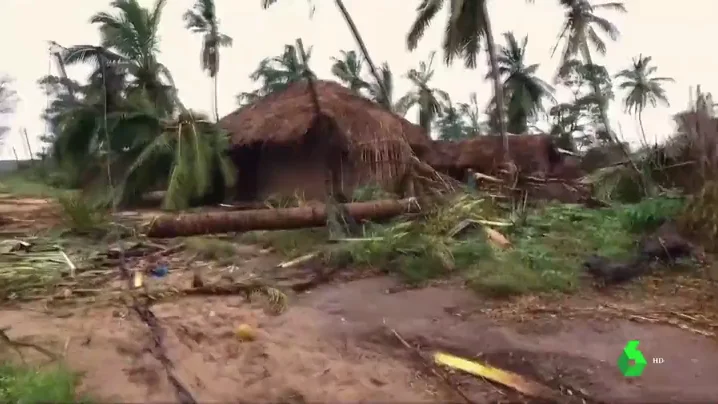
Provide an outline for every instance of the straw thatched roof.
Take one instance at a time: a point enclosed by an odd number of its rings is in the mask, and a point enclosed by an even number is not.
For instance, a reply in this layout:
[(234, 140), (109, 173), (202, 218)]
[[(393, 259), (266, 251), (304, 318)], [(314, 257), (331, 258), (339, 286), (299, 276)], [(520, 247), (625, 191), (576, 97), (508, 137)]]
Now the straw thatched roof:
[[(349, 148), (358, 149), (365, 148), (372, 144), (391, 143), (395, 142), (408, 143), (417, 154), (431, 148), (431, 140), (420, 127), (386, 110), (379, 105), (334, 82), (318, 80), (314, 82), (322, 114), (332, 119), (343, 136)], [(231, 142), (233, 146), (249, 145), (256, 142), (282, 144), (300, 141), (311, 127), (316, 117), (315, 109), (308, 83), (304, 81), (293, 84), (284, 91), (271, 94), (252, 104), (239, 109), (220, 120), (220, 126), (231, 133)]]
[[(491, 135), (487, 136), (478, 136), (457, 142), (441, 141), (434, 141), (434, 148), (428, 161), (436, 168), (446, 168), (450, 167), (464, 169), (470, 168), (476, 171), (488, 174), (495, 173), (498, 169), (503, 160), (503, 141), (500, 136)], [(552, 163), (560, 159), (558, 152), (550, 136), (546, 135), (519, 135), (509, 134), (509, 149), (515, 164), (523, 171), (528, 172), (537, 171), (546, 171), (550, 169)]]

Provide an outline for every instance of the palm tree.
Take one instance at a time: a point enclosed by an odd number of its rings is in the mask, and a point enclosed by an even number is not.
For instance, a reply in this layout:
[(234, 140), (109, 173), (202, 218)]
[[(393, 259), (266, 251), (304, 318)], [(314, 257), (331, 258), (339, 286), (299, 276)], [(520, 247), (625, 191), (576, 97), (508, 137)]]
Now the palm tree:
[(384, 62), (380, 68), (380, 81), (372, 80), (368, 83), (367, 89), (371, 99), (390, 111), (395, 112), (396, 106), (393, 99), (394, 91), (394, 85), (393, 74), (388, 63)]
[(315, 78), (316, 76), (310, 68), (308, 63), (311, 56), (312, 46), (306, 52), (306, 58), (303, 58), (299, 49), (293, 45), (289, 44), (285, 46), (283, 53), (279, 56), (263, 59), (259, 64), (257, 68), (249, 77), (254, 81), (260, 83), (260, 88), (253, 92), (238, 94), (238, 102), (241, 106), (246, 103), (251, 103), (262, 97), (271, 93), (284, 90), (291, 84), (302, 80), (309, 76)]
[(641, 130), (644, 143), (647, 143), (645, 131), (642, 119), (642, 112), (649, 105), (656, 107), (658, 103), (662, 103), (668, 106), (669, 102), (667, 98), (662, 84), (668, 82), (673, 82), (674, 80), (668, 77), (651, 77), (657, 72), (657, 67), (651, 65), (652, 57), (640, 55), (634, 60), (631, 68), (622, 70), (615, 77), (623, 81), (618, 85), (621, 90), (627, 90), (628, 94), (623, 98), (624, 106), (626, 111), (637, 116)]
[[(11, 81), (9, 77), (0, 76), (0, 116), (14, 112), (17, 99), (17, 94), (15, 90), (11, 87)], [(0, 141), (2, 140), (2, 136), (9, 131), (10, 128), (5, 126), (0, 125)]]
[[(619, 32), (615, 25), (605, 18), (596, 15), (595, 11), (606, 10), (612, 10), (620, 12), (627, 12), (623, 2), (611, 2), (599, 4), (592, 4), (590, 0), (559, 0), (559, 4), (565, 9), (565, 20), (561, 28), (558, 40), (552, 51), (552, 55), (555, 53), (560, 43), (564, 43), (561, 60), (561, 65), (573, 59), (578, 55), (582, 56), (587, 65), (593, 65), (591, 51), (592, 47), (601, 54), (606, 54), (606, 44), (599, 34), (600, 31), (614, 41), (618, 39)], [(608, 102), (603, 97), (599, 97), (598, 104), (605, 131), (614, 142), (618, 142), (610, 126), (606, 111)], [(594, 83), (594, 93), (600, 96), (601, 92), (598, 83)]]
[[(535, 75), (540, 65), (536, 64), (526, 65), (525, 60), (526, 48), (528, 40), (526, 35), (520, 44), (512, 32), (508, 32), (503, 34), (507, 44), (500, 47), (497, 62), (499, 74), (503, 79), (503, 88), (506, 99), (506, 111), (508, 116), (507, 129), (510, 133), (525, 133), (528, 129), (529, 118), (535, 118), (543, 109), (543, 100), (551, 95), (553, 88)], [(491, 77), (493, 73), (488, 73), (487, 78)]]
[(332, 58), (333, 62), (334, 62), (331, 69), (333, 75), (335, 75), (340, 81), (354, 92), (359, 93), (362, 89), (366, 88), (370, 85), (361, 78), (363, 63), (360, 57), (357, 56), (356, 52), (352, 50), (353, 51), (341, 51), (341, 58)]
[(222, 47), (231, 47), (233, 42), (232, 38), (227, 35), (223, 34), (219, 31), (219, 21), (216, 14), (216, 9), (214, 0), (196, 0), (192, 10), (187, 10), (183, 17), (186, 23), (186, 28), (195, 33), (199, 33), (203, 35), (203, 40), (201, 52), (201, 66), (208, 74), (213, 81), (213, 98), (215, 121), (219, 121), (218, 100), (218, 77), (220, 57), (219, 50)]
[[(383, 98), (389, 98), (383, 86), (380, 73), (373, 61), (355, 23), (351, 17), (342, 0), (334, 0), (336, 5), (349, 28), (362, 53), (362, 56), (369, 67), (370, 72), (379, 88), (384, 95)], [(263, 9), (266, 9), (277, 2), (279, 0), (261, 0), (261, 5)], [(312, 0), (308, 0), (311, 9), (310, 16), (313, 12), (314, 8)]]
[(412, 82), (415, 88), (397, 101), (396, 109), (399, 114), (404, 115), (414, 106), (418, 106), (419, 125), (430, 133), (432, 123), (442, 112), (444, 103), (448, 102), (449, 98), (447, 93), (439, 89), (430, 87), (429, 84), (434, 75), (434, 71), (432, 67), (434, 52), (431, 52), (428, 63), (424, 61), (420, 62), (419, 69), (412, 69), (408, 72), (407, 76)]
[[(448, 16), (443, 43), (443, 47), (446, 63), (451, 64), (455, 56), (464, 57), (466, 67), (475, 69), (482, 40), (485, 40), (491, 69), (494, 88), (494, 98), (499, 101), (499, 105), (504, 105), (504, 99), (503, 90), (498, 68), (498, 62), (490, 17), (487, 8), (487, 0), (463, 0), (459, 1), (451, 1), (449, 5)], [(417, 16), (407, 36), (407, 44), (410, 51), (416, 49), (418, 42), (423, 36), (427, 27), (445, 4), (446, 0), (422, 0), (417, 12)], [(510, 162), (509, 146), (506, 127), (505, 112), (499, 107), (498, 112), (500, 134), (503, 138), (504, 160)]]
[[(118, 69), (130, 76), (125, 90), (128, 95), (135, 93), (140, 93), (146, 96), (165, 114), (171, 113), (174, 109), (173, 101), (176, 97), (174, 81), (168, 69), (156, 59), (159, 51), (159, 38), (158, 31), (163, 9), (166, 4), (167, 0), (156, 0), (151, 9), (147, 9), (141, 6), (137, 0), (115, 0), (110, 3), (111, 7), (117, 11), (116, 15), (105, 12), (95, 13), (89, 21), (94, 24), (99, 24), (101, 36), (101, 46), (114, 54), (117, 58)], [(67, 63), (72, 63), (71, 58)]]
[(482, 113), (478, 103), (477, 93), (473, 92), (469, 94), (469, 103), (459, 103), (458, 106), (459, 110), (468, 122), (466, 126), (467, 132), (472, 136), (481, 135), (487, 132), (485, 126), (481, 121)]
[(443, 110), (441, 116), (437, 121), (437, 125), (439, 134), (438, 139), (446, 141), (454, 141), (463, 139), (474, 134), (468, 131), (464, 120), (460, 110), (448, 97), (442, 108)]
[(210, 194), (223, 195), (224, 189), (234, 182), (234, 173), (228, 156), (225, 152), (228, 148), (229, 139), (226, 133), (222, 132), (203, 115), (181, 107), (183, 111), (174, 119), (166, 119), (150, 112), (140, 113), (127, 117), (126, 121), (139, 120), (142, 124), (154, 128), (159, 135), (155, 134), (149, 142), (143, 147), (126, 173), (118, 200), (125, 198), (127, 194), (137, 194), (136, 189), (145, 189), (152, 186), (152, 181), (158, 177), (151, 173), (170, 167), (168, 178), (162, 178), (167, 184), (162, 208), (173, 210), (186, 208), (194, 202)]

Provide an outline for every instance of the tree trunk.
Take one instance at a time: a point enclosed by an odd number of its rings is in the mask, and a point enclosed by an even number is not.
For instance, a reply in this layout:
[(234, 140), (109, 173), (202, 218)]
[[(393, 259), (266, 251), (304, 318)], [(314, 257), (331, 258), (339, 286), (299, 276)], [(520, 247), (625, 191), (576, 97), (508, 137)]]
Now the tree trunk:
[[(612, 130), (606, 112), (606, 101), (596, 80), (591, 80), (595, 94), (599, 95), (599, 109), (602, 121), (611, 141), (620, 146), (626, 158), (638, 176), (642, 186), (646, 195), (652, 195), (655, 188), (653, 185), (653, 181), (640, 169), (632, 157), (628, 147), (624, 145)], [(583, 54), (588, 64), (593, 66), (592, 58), (590, 52), (585, 45), (583, 49)]]
[[(194, 213), (178, 215), (168, 215), (157, 218), (150, 223), (146, 231), (148, 237), (162, 238), (179, 237), (206, 234), (215, 234), (261, 230), (284, 230), (313, 227), (320, 227), (326, 225), (327, 217), (327, 210), (326, 205), (279, 209), (265, 209), (228, 212)], [(356, 221), (367, 220), (379, 220), (388, 219), (406, 213), (418, 213), (419, 207), (413, 198), (403, 200), (384, 200), (368, 202), (352, 203), (344, 205), (351, 217)]]
[(377, 69), (371, 58), (364, 42), (358, 30), (346, 8), (342, 0), (335, 0), (336, 4), (348, 25), (353, 36), (361, 50), (363, 56), (369, 66), (371, 74), (375, 79), (381, 91), (383, 97), (388, 100), (388, 95)]
[(213, 81), (213, 98), (214, 108), (215, 118), (215, 122), (218, 122), (220, 118), (219, 116), (218, 107), (218, 72), (214, 74)]
[[(606, 109), (606, 101), (596, 80), (590, 80), (595, 94), (599, 96), (599, 110), (602, 122), (610, 140), (616, 144), (620, 144), (620, 141), (616, 135), (612, 130), (607, 114)], [(583, 52), (587, 64), (593, 66), (592, 58), (589, 50), (586, 47)]]
[(639, 109), (638, 113), (638, 117), (639, 125), (644, 143), (644, 145), (648, 145), (648, 144), (644, 127), (642, 119), (642, 109)]
[(493, 35), (487, 5), (487, 1), (482, 1), (483, 13), (485, 19), (484, 24), (487, 43), (487, 49), (490, 63), (497, 110), (497, 116), (499, 120), (499, 131), (503, 141), (503, 156), (505, 162), (511, 162), (511, 157), (509, 147), (509, 142), (506, 127), (507, 124), (504, 107), (505, 106), (503, 90), (501, 79), (498, 67), (496, 52), (496, 46)]

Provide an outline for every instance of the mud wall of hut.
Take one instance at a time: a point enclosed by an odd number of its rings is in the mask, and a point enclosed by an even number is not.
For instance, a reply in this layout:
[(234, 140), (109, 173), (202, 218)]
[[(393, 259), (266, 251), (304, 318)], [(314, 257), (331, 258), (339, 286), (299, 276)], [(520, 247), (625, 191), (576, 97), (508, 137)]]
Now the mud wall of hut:
[(283, 196), (290, 197), (295, 195), (308, 200), (323, 200), (332, 189), (332, 172), (330, 165), (329, 157), (335, 157), (341, 174), (337, 179), (341, 192), (350, 197), (356, 186), (356, 176), (352, 164), (341, 156), (331, 156), (326, 146), (320, 145), (296, 144), (283, 146), (275, 145), (265, 147), (261, 149), (256, 168), (256, 200), (263, 200), (269, 197)]

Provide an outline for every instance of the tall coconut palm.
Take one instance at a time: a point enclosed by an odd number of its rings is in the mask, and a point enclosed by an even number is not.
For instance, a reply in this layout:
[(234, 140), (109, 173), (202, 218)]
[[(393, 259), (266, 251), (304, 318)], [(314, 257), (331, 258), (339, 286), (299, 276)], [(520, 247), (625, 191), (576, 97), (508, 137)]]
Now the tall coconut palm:
[(215, 120), (219, 121), (218, 100), (218, 74), (220, 66), (220, 47), (232, 47), (233, 39), (229, 36), (224, 34), (219, 31), (219, 21), (217, 17), (215, 4), (214, 0), (196, 0), (193, 9), (186, 11), (183, 17), (186, 24), (186, 28), (195, 33), (202, 34), (203, 38), (201, 53), (201, 68), (206, 71), (213, 82), (213, 106), (215, 116)]
[[(487, 6), (487, 0), (461, 0), (459, 1), (450, 1), (443, 43), (443, 47), (446, 63), (451, 64), (454, 58), (458, 56), (464, 58), (466, 67), (475, 69), (482, 40), (485, 40), (491, 69), (494, 88), (494, 98), (498, 100), (500, 105), (504, 105), (504, 97), (501, 79), (499, 74), (496, 47), (492, 31), (492, 25)], [(423, 0), (417, 10), (417, 16), (407, 36), (407, 43), (409, 50), (415, 50), (429, 24), (436, 16), (445, 4), (446, 0)], [(500, 108), (498, 109), (499, 131), (503, 139), (504, 158), (507, 162), (511, 161), (506, 126), (505, 112)]]
[(101, 36), (101, 45), (119, 57), (117, 64), (120, 69), (129, 75), (126, 90), (126, 94), (140, 93), (146, 96), (165, 114), (171, 113), (174, 109), (173, 101), (176, 97), (174, 82), (169, 71), (157, 58), (159, 51), (159, 36), (158, 31), (163, 9), (166, 4), (167, 0), (156, 0), (153, 6), (149, 9), (142, 7), (137, 0), (114, 0), (109, 4), (117, 13), (113, 15), (107, 12), (100, 12), (93, 15), (90, 19), (91, 23), (99, 25)]
[(363, 89), (368, 87), (370, 85), (360, 76), (362, 75), (363, 63), (362, 59), (353, 51), (341, 51), (341, 58), (332, 58), (333, 64), (331, 68), (332, 74), (338, 78), (341, 82), (354, 92), (358, 93)]
[[(503, 88), (506, 98), (507, 130), (512, 133), (525, 133), (528, 129), (529, 119), (534, 118), (543, 110), (543, 103), (546, 98), (550, 98), (554, 89), (548, 84), (536, 76), (539, 65), (535, 64), (526, 65), (525, 59), (528, 36), (524, 36), (520, 44), (512, 32), (508, 32), (503, 34), (507, 45), (500, 46), (497, 62), (499, 73), (503, 80)], [(491, 77), (493, 73), (488, 73), (487, 78)]]
[(396, 104), (396, 111), (404, 116), (412, 107), (417, 106), (418, 110), (419, 125), (430, 133), (432, 123), (436, 118), (442, 114), (443, 106), (449, 99), (449, 95), (444, 91), (437, 88), (430, 87), (430, 82), (433, 77), (435, 72), (432, 66), (434, 56), (434, 52), (431, 52), (428, 62), (421, 61), (419, 65), (419, 69), (412, 69), (408, 72), (407, 77), (414, 85), (414, 89), (399, 99)]
[[(342, 16), (350, 30), (362, 53), (362, 56), (369, 67), (370, 72), (382, 93), (384, 93), (384, 98), (388, 98), (382, 82), (380, 73), (373, 61), (355, 23), (345, 6), (343, 0), (334, 0), (335, 4), (339, 10)], [(261, 0), (261, 4), (262, 8), (266, 9), (270, 6), (277, 3), (278, 0)], [(314, 9), (312, 0), (308, 0), (311, 9), (310, 16)]]
[(674, 80), (668, 77), (653, 77), (657, 70), (657, 66), (651, 66), (652, 57), (640, 55), (635, 60), (634, 58), (632, 68), (622, 70), (615, 76), (620, 80), (619, 89), (628, 91), (623, 101), (626, 112), (636, 115), (639, 122), (644, 143), (647, 143), (645, 131), (642, 118), (642, 114), (645, 108), (649, 105), (655, 107), (660, 103), (668, 106), (669, 102), (666, 96), (665, 89), (661, 86), (667, 82), (673, 82)]
[[(626, 13), (626, 8), (622, 2), (610, 2), (599, 4), (594, 4), (589, 0), (559, 0), (559, 4), (565, 9), (565, 20), (561, 28), (558, 40), (552, 51), (552, 56), (563, 42), (563, 49), (560, 63), (563, 64), (581, 55), (587, 65), (594, 65), (591, 53), (592, 48), (604, 55), (607, 49), (606, 44), (598, 33), (603, 33), (614, 41), (618, 39), (619, 32), (616, 26), (608, 20), (596, 14), (597, 11), (610, 10)], [(599, 102), (599, 109), (605, 130), (614, 142), (618, 141), (611, 129), (610, 123), (607, 116), (607, 100), (600, 97)], [(594, 83), (594, 93), (600, 95), (601, 93), (598, 83)]]

